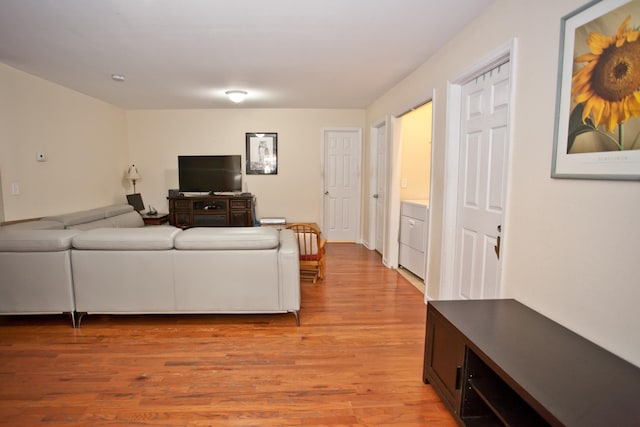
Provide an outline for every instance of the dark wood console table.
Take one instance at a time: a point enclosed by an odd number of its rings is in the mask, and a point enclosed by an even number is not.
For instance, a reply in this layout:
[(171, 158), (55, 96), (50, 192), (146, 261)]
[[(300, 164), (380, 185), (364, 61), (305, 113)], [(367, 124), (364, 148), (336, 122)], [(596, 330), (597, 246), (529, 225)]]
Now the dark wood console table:
[(470, 300), (466, 301), (432, 301), (428, 303), (423, 381), (431, 384), (460, 423), (469, 426), (542, 426), (546, 425), (587, 426), (625, 426), (640, 425), (640, 369), (514, 300)]
[(169, 223), (175, 226), (185, 228), (199, 226), (217, 227), (240, 226), (254, 226), (254, 195), (242, 195), (184, 196), (168, 197), (169, 205)]
[(169, 214), (167, 213), (158, 213), (153, 215), (146, 213), (141, 213), (142, 218), (145, 225), (161, 225), (167, 223), (169, 219)]

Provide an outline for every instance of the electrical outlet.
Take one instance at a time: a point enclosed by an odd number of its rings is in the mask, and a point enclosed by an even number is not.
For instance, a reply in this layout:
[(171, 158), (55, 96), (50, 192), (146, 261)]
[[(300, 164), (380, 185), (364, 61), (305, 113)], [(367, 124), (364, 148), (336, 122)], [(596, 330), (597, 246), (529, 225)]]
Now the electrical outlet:
[(44, 152), (37, 152), (36, 155), (36, 160), (40, 162), (44, 162), (47, 160), (46, 155)]

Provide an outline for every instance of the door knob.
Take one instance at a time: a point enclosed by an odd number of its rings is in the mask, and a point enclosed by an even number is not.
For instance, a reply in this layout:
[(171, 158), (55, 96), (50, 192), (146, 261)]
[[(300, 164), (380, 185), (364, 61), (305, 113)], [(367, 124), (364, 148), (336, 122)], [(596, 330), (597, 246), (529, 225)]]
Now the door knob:
[(325, 191), (324, 194), (325, 195), (329, 195), (329, 191)]
[(378, 194), (374, 194), (372, 197), (375, 199), (378, 199), (379, 197), (379, 195)]

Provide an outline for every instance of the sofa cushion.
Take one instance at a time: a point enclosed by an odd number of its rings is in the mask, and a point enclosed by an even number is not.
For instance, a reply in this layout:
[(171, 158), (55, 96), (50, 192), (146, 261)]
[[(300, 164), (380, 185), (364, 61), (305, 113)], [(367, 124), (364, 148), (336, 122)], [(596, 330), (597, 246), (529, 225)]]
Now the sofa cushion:
[(143, 227), (141, 228), (100, 228), (89, 230), (77, 235), (73, 240), (73, 246), (76, 249), (95, 250), (167, 250), (174, 248), (174, 238), (177, 234), (182, 233), (180, 229), (173, 227)]
[(73, 230), (17, 230), (0, 233), (0, 251), (5, 252), (48, 252), (63, 251), (71, 248), (73, 238), (78, 235), (81, 231)]
[(235, 250), (258, 249), (270, 249), (277, 248), (279, 244), (279, 230), (269, 227), (230, 227), (220, 228), (198, 227), (188, 229), (176, 236), (174, 243), (176, 249), (183, 250)]

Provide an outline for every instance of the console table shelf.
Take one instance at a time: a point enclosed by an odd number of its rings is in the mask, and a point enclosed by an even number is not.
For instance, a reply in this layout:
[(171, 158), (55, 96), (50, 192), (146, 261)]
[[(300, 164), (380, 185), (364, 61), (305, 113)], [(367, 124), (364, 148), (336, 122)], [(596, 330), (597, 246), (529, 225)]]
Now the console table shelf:
[(460, 424), (470, 426), (607, 426), (640, 425), (640, 406), (636, 403), (640, 392), (640, 369), (514, 300), (467, 300), (463, 301), (432, 301), (428, 302), (423, 380), (433, 386)]
[(251, 194), (243, 194), (241, 195), (184, 196), (168, 197), (169, 205), (169, 223), (175, 226), (185, 228), (200, 226), (216, 227), (243, 226), (254, 226), (254, 198)]

